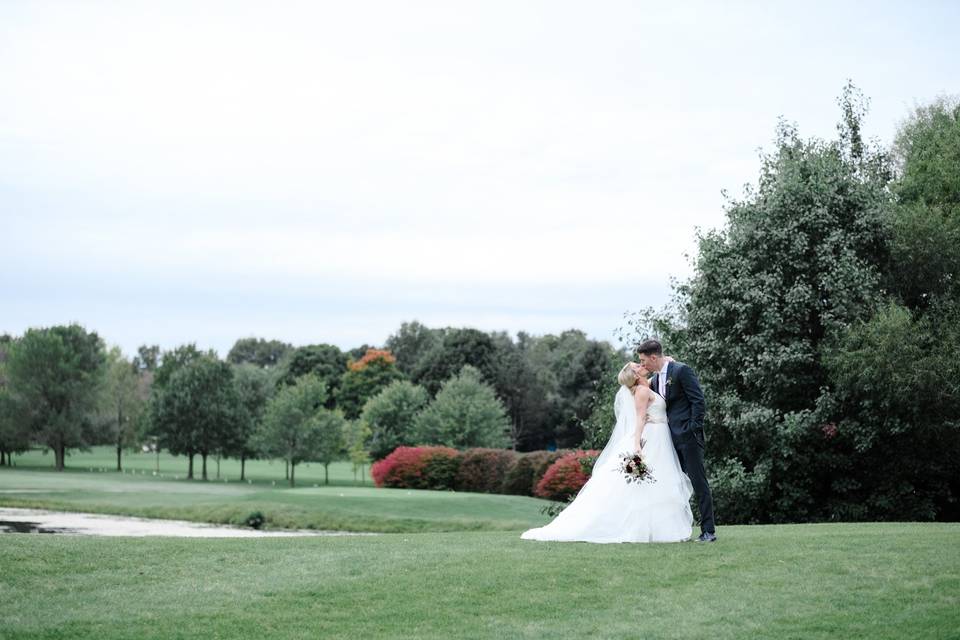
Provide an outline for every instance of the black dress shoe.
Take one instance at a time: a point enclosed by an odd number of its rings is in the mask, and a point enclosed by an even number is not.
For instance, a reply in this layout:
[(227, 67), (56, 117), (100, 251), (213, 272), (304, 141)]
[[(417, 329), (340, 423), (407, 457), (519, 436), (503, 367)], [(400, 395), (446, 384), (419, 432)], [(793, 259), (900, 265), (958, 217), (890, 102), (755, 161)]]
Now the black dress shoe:
[(717, 539), (716, 535), (712, 533), (704, 532), (696, 539), (696, 542), (715, 542)]

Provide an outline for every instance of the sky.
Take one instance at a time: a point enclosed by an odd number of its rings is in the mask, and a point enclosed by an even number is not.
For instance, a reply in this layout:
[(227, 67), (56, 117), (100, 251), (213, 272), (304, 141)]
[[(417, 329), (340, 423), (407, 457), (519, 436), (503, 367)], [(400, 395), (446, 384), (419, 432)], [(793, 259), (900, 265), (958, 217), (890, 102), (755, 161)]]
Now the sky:
[(914, 106), (960, 92), (960, 2), (775, 2), (455, 1), (247, 2), (33, 1), (1, 0), (0, 10), (0, 334), (76, 321), (131, 355), (141, 343), (170, 348), (189, 342), (226, 354), (238, 338), (253, 336), (302, 344), (379, 345), (405, 321), (542, 335), (575, 328), (612, 343), (625, 312), (669, 303), (672, 280), (690, 278), (697, 232), (724, 225), (724, 189), (734, 198), (759, 175), (759, 150), (771, 148), (779, 116), (797, 124), (803, 137), (832, 138), (839, 115), (836, 99), (849, 78), (871, 99), (865, 132), (886, 145)]

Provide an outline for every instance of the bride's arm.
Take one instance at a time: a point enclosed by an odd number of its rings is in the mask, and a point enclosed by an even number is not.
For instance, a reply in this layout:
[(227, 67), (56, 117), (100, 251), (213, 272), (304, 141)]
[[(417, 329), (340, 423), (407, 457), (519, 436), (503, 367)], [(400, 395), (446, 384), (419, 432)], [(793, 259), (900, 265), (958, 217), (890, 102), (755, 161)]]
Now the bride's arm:
[(638, 384), (634, 394), (635, 406), (637, 417), (637, 424), (634, 437), (635, 451), (641, 452), (642, 435), (645, 425), (647, 413), (647, 408), (649, 403), (651, 391), (647, 386)]

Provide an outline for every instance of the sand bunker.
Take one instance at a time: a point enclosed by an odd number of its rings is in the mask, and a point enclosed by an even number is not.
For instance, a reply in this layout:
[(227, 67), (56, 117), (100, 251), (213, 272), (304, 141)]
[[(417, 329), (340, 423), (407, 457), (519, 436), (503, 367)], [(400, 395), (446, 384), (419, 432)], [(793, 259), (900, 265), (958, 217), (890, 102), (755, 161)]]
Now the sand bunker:
[(224, 538), (370, 535), (377, 534), (354, 532), (302, 530), (263, 531), (247, 528), (182, 521), (81, 513), (57, 512), (29, 509), (0, 508), (0, 533), (49, 533), (75, 535), (121, 536), (146, 536)]

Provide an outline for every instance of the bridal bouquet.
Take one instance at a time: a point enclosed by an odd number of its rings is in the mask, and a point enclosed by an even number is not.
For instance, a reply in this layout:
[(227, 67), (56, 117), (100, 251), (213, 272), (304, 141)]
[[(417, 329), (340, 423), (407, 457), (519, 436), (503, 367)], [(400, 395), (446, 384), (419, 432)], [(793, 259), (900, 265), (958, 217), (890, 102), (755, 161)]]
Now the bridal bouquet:
[(620, 464), (618, 470), (624, 474), (628, 483), (648, 481), (655, 481), (648, 467), (638, 452), (625, 452), (620, 455)]

